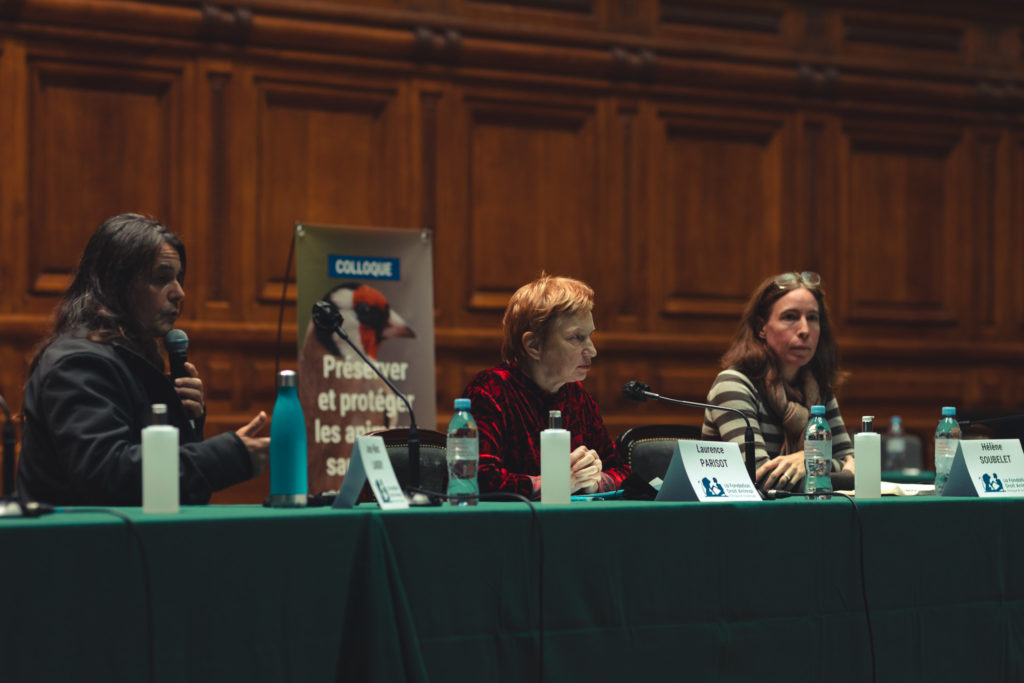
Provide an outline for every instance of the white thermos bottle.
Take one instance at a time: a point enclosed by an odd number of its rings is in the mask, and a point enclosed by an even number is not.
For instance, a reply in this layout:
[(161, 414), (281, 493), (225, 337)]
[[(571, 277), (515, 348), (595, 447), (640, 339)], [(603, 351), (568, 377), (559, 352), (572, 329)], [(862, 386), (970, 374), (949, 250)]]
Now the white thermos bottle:
[(142, 509), (144, 513), (177, 513), (179, 509), (179, 431), (177, 427), (167, 424), (167, 405), (155, 403), (152, 407), (152, 425), (142, 428), (141, 435), (142, 467)]
[(549, 428), (541, 431), (541, 504), (569, 504), (571, 495), (570, 458), (571, 441), (569, 432), (562, 428), (562, 420), (561, 411), (553, 410), (549, 412)]
[(873, 431), (873, 416), (863, 416), (861, 432), (854, 436), (855, 496), (859, 499), (881, 498), (881, 435)]

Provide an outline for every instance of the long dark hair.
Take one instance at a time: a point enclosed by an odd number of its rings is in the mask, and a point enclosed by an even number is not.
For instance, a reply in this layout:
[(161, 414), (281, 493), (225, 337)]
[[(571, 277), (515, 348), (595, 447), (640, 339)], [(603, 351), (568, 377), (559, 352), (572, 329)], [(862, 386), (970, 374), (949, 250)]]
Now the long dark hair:
[(148, 278), (164, 244), (168, 244), (176, 250), (181, 262), (180, 280), (184, 278), (186, 262), (185, 246), (177, 236), (156, 220), (139, 214), (127, 213), (107, 219), (94, 232), (87, 244), (75, 272), (73, 281), (56, 310), (54, 329), (48, 338), (41, 344), (32, 361), (30, 371), (34, 370), (42, 353), (57, 337), (69, 332), (84, 331), (88, 339), (104, 343), (120, 338), (159, 367), (163, 368), (163, 360), (155, 339), (145, 334), (140, 323), (132, 313), (141, 282)]
[[(755, 289), (744, 310), (739, 327), (732, 344), (721, 360), (722, 367), (739, 370), (749, 377), (755, 385), (763, 389), (769, 370), (774, 370), (777, 376), (781, 373), (777, 358), (759, 334), (769, 319), (775, 302), (796, 288), (783, 289), (777, 285), (774, 278), (767, 278)], [(810, 287), (799, 284), (811, 292), (818, 304), (820, 333), (817, 347), (813, 357), (806, 367), (813, 375), (826, 401), (832, 397), (834, 388), (842, 381), (839, 365), (838, 351), (824, 294), (820, 286)]]

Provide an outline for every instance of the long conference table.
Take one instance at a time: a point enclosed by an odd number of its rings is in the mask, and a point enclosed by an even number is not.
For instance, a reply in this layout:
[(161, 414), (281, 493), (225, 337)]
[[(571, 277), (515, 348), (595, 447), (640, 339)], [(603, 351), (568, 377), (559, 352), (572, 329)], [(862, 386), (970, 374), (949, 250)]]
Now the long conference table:
[(442, 507), (386, 512), (369, 503), (347, 511), (319, 508), (286, 510), (247, 506), (186, 507), (177, 515), (145, 515), (135, 507), (106, 512), (75, 509), (35, 519), (0, 519), (0, 682), (45, 681), (162, 682), (477, 681), (871, 681), (873, 668), (879, 681), (1024, 681), (1024, 500), (892, 498), (857, 503), (838, 498), (830, 501), (787, 500), (726, 504), (608, 501), (530, 508), (522, 503), (483, 503), (474, 509)]

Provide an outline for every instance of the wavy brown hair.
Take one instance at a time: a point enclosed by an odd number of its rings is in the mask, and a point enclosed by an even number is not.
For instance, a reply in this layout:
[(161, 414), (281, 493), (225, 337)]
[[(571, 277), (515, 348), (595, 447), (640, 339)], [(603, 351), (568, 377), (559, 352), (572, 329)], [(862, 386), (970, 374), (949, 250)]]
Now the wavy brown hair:
[[(730, 347), (721, 359), (722, 368), (738, 370), (746, 375), (761, 389), (770, 370), (774, 370), (776, 375), (781, 372), (776, 356), (759, 334), (770, 318), (772, 309), (776, 302), (795, 288), (785, 289), (778, 287), (774, 277), (765, 280), (759, 284), (746, 304), (737, 332)], [(839, 356), (830, 317), (821, 286), (809, 287), (798, 285), (809, 290), (818, 303), (820, 335), (814, 355), (806, 366), (817, 381), (825, 401), (831, 398), (836, 387), (841, 383), (843, 376), (839, 369)]]
[(149, 277), (164, 244), (171, 245), (179, 255), (182, 266), (179, 281), (184, 279), (186, 260), (184, 245), (177, 236), (156, 220), (139, 214), (127, 213), (109, 218), (98, 227), (88, 241), (74, 275), (72, 283), (55, 311), (54, 329), (38, 348), (30, 366), (30, 372), (34, 370), (43, 352), (57, 337), (70, 332), (84, 332), (88, 339), (103, 343), (119, 338), (159, 367), (163, 368), (163, 360), (156, 340), (146, 334), (132, 313), (140, 285)]

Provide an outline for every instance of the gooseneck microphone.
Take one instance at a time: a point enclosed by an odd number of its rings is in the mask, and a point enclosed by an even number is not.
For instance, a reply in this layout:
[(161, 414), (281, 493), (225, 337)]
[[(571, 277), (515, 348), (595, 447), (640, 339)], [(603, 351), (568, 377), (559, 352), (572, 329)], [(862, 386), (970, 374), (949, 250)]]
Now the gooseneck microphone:
[(189, 376), (184, 366), (187, 359), (187, 353), (189, 342), (187, 334), (183, 331), (179, 329), (172, 329), (166, 333), (164, 340), (164, 344), (167, 351), (170, 365), (170, 372), (172, 379)]
[(628, 398), (636, 402), (643, 402), (649, 399), (690, 407), (724, 411), (736, 414), (743, 418), (746, 424), (744, 443), (745, 457), (745, 463), (748, 474), (756, 489), (757, 483), (755, 476), (755, 445), (753, 429), (749, 419), (743, 412), (738, 409), (703, 403), (682, 400), (665, 397), (650, 391), (650, 386), (638, 381), (634, 380), (626, 383), (623, 387), (622, 392)]
[(340, 311), (333, 303), (321, 299), (314, 303), (312, 311), (314, 324), (318, 329), (329, 332), (336, 332), (376, 373), (405, 405), (409, 413), (410, 421), (408, 440), (409, 454), (410, 488), (418, 489), (420, 485), (420, 442), (417, 425), (412, 407), (407, 398), (352, 341), (342, 327), (343, 317)]

